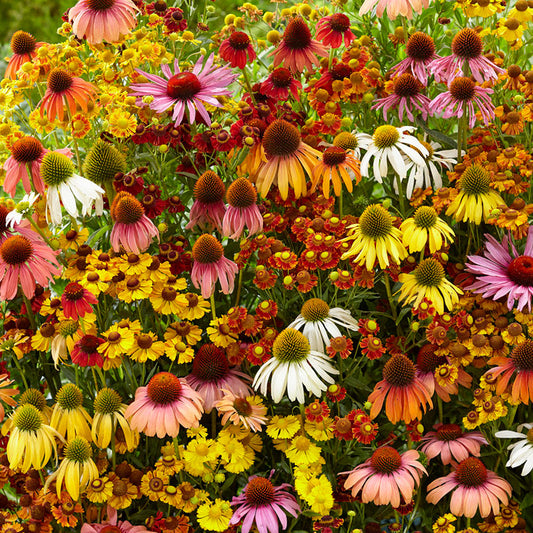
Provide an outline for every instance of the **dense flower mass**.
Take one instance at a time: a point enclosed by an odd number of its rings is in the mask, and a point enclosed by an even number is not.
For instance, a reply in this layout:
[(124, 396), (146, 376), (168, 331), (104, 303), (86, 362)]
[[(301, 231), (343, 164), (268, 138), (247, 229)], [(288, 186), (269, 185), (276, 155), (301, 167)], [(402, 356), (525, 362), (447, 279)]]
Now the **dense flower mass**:
[(423, 0), (176, 2), (165, 0), (72, 0), (49, 43), (39, 23), (45, 9), (14, 5), (2, 11), (4, 26), (22, 25), (9, 39), (0, 89), (0, 424), (0, 533), (527, 533), (533, 531), (533, 313), (533, 145), (533, 2), (524, 0)]

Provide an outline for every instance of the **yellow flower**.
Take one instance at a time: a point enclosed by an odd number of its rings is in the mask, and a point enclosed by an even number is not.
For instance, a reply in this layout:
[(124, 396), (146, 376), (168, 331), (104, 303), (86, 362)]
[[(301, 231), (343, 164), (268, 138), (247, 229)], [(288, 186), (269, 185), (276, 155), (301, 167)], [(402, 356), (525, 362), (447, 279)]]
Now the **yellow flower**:
[(219, 448), (213, 439), (202, 439), (198, 438), (189, 442), (186, 449), (183, 452), (183, 459), (185, 463), (185, 470), (193, 476), (201, 476), (208, 471), (206, 464), (211, 465), (216, 464), (219, 453)]
[(274, 439), (290, 439), (298, 432), (301, 426), (299, 418), (293, 415), (290, 415), (286, 417), (281, 417), (277, 415), (270, 420), (266, 430), (267, 435)]
[(184, 465), (183, 461), (177, 459), (176, 455), (163, 455), (155, 464), (156, 471), (169, 476), (179, 472), (183, 469)]
[(32, 349), (39, 351), (48, 352), (51, 346), (52, 341), (56, 334), (56, 329), (55, 325), (49, 322), (45, 322), (37, 331), (32, 337), (31, 342)]
[(524, 28), (518, 19), (514, 18), (509, 18), (505, 19), (500, 19), (498, 27), (495, 32), (497, 35), (503, 38), (508, 42), (512, 42), (516, 40), (521, 40), (524, 30)]
[(183, 320), (194, 320), (202, 318), (209, 310), (210, 306), (209, 302), (205, 300), (202, 296), (192, 293), (186, 293), (185, 296), (187, 299), (187, 306), (180, 310), (179, 318)]
[(155, 283), (150, 296), (150, 301), (155, 311), (164, 315), (179, 315), (182, 309), (186, 307), (188, 303), (188, 301), (185, 295), (178, 293), (176, 289), (173, 287), (168, 286), (162, 283)]
[(306, 494), (302, 496), (309, 505), (312, 511), (322, 516), (327, 515), (333, 506), (334, 502), (331, 483), (328, 480), (325, 475), (322, 475), (316, 479), (316, 485)]
[(320, 458), (321, 449), (304, 436), (298, 436), (294, 437), (290, 446), (285, 452), (288, 459), (295, 464), (309, 464), (317, 462)]
[(83, 395), (81, 391), (75, 384), (67, 383), (58, 391), (50, 422), (50, 426), (69, 441), (78, 436), (85, 438), (88, 442), (92, 441), (90, 426), (92, 419), (83, 406)]
[(165, 487), (169, 482), (169, 476), (159, 471), (149, 471), (142, 477), (140, 489), (143, 495), (147, 496), (152, 501), (158, 501), (164, 491)]
[(105, 341), (104, 343), (98, 346), (98, 352), (103, 354), (107, 358), (114, 359), (112, 358), (120, 357), (125, 353), (127, 353), (133, 346), (135, 342), (135, 332), (127, 328), (120, 327), (118, 323), (114, 323), (104, 334), (103, 332), (102, 337)]
[(201, 340), (202, 332), (201, 328), (187, 321), (182, 321), (180, 322), (174, 322), (170, 324), (164, 334), (165, 340), (179, 341), (183, 341), (192, 346), (196, 345)]
[(91, 481), (88, 485), (86, 489), (86, 495), (89, 500), (93, 503), (106, 503), (112, 495), (113, 491), (113, 483), (105, 476), (101, 478), (96, 478)]
[(434, 523), (432, 527), (434, 533), (454, 533), (456, 528), (452, 523), (456, 521), (456, 517), (450, 513), (446, 513), (445, 515), (438, 518)]
[(210, 325), (207, 329), (207, 333), (211, 341), (217, 346), (224, 348), (237, 340), (238, 336), (236, 333), (231, 332), (228, 323), (228, 316), (222, 316), (222, 317), (211, 320)]
[(147, 279), (140, 278), (136, 276), (131, 276), (119, 284), (117, 288), (117, 295), (120, 300), (129, 303), (136, 300), (141, 300), (149, 297), (152, 291), (152, 282)]
[(152, 262), (151, 256), (146, 253), (141, 254), (132, 254), (120, 256), (117, 260), (117, 268), (127, 276), (140, 276), (146, 273)]
[(410, 253), (423, 251), (429, 242), (429, 247), (430, 253), (434, 253), (450, 242), (452, 242), (455, 235), (453, 231), (443, 220), (439, 218), (434, 208), (429, 206), (422, 206), (416, 210), (413, 217), (407, 219), (401, 224), (400, 229), (402, 233), (402, 239), (403, 245), (407, 247)]
[(411, 274), (400, 274), (399, 280), (402, 284), (400, 291), (400, 299), (412, 303), (415, 310), (419, 305), (425, 297), (432, 303), (439, 314), (443, 314), (445, 307), (450, 310), (457, 304), (462, 290), (457, 287), (447, 280), (442, 265), (435, 259), (431, 258), (427, 258), (420, 263)]
[(165, 354), (166, 346), (162, 341), (159, 341), (154, 333), (149, 332), (147, 333), (142, 333), (135, 336), (135, 341), (132, 347), (128, 350), (127, 355), (134, 361), (142, 363), (150, 360), (154, 361)]
[(373, 270), (376, 259), (382, 269), (390, 266), (390, 260), (397, 265), (408, 255), (407, 251), (401, 241), (401, 231), (393, 225), (393, 219), (389, 212), (380, 205), (372, 204), (365, 209), (358, 222), (350, 227), (348, 236), (340, 242), (352, 242), (350, 249), (341, 256), (342, 261), (354, 257), (353, 261), (369, 270)]
[(178, 360), (178, 364), (183, 364), (192, 362), (195, 354), (194, 349), (186, 344), (182, 340), (171, 339), (164, 344), (166, 345), (165, 354), (171, 361), (175, 361), (177, 356)]
[(198, 508), (197, 515), (198, 522), (201, 528), (204, 530), (221, 532), (226, 530), (229, 526), (229, 522), (233, 514), (229, 503), (221, 499), (217, 498), (214, 502), (209, 501), (203, 504)]
[(458, 377), (458, 368), (452, 365), (448, 364), (442, 364), (436, 368), (434, 374), (436, 382), (442, 387), (446, 387), (455, 383)]
[(327, 441), (333, 437), (333, 433), (332, 426), (333, 421), (330, 417), (326, 417), (320, 422), (312, 422), (306, 421), (304, 428), (307, 434), (317, 441)]

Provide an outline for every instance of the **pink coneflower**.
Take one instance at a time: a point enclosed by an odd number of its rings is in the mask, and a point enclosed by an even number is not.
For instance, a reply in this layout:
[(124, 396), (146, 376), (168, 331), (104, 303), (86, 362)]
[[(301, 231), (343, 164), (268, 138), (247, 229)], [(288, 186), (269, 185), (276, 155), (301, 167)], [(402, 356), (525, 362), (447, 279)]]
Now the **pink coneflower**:
[(479, 35), (474, 29), (468, 28), (464, 28), (457, 33), (453, 39), (452, 44), (452, 55), (436, 59), (429, 64), (429, 71), (434, 74), (436, 82), (444, 82), (449, 84), (454, 78), (462, 75), (465, 62), (467, 63), (474, 79), (479, 83), (491, 80), (497, 80), (499, 74), (506, 73), (505, 69), (500, 68), (482, 55), (483, 49), (483, 43)]
[(104, 360), (102, 354), (98, 351), (98, 347), (106, 341), (94, 335), (87, 335), (82, 336), (75, 344), (71, 352), (71, 358), (74, 363), (82, 367), (92, 367), (97, 366), (101, 368), (103, 366)]
[(511, 494), (512, 488), (508, 482), (491, 471), (486, 469), (481, 460), (474, 457), (469, 457), (461, 462), (453, 472), (444, 477), (439, 478), (428, 485), (428, 494), (426, 499), (430, 503), (436, 504), (448, 493), (453, 490), (450, 505), (450, 512), (457, 516), (474, 517), (479, 508), (480, 514), (482, 518), (488, 517), (492, 511), (497, 516), (500, 511), (500, 500), (504, 505), (508, 505), (508, 498)]
[(144, 433), (148, 436), (157, 436), (162, 439), (166, 436), (177, 437), (181, 425), (186, 428), (197, 427), (203, 412), (203, 402), (201, 396), (190, 387), (185, 379), (181, 379), (168, 372), (160, 372), (152, 377), (147, 386), (138, 388), (135, 394), (135, 400), (129, 405), (124, 414), (129, 420), (132, 429)]
[(300, 508), (294, 496), (286, 491), (292, 486), (285, 483), (275, 487), (269, 479), (257, 476), (251, 476), (241, 495), (232, 497), (231, 504), (235, 509), (229, 524), (233, 525), (238, 524), (242, 519), (242, 533), (249, 533), (254, 524), (259, 533), (275, 533), (279, 531), (278, 520), (281, 525), (281, 531), (286, 531), (288, 524), (285, 512), (296, 518), (300, 512)]
[(261, 85), (260, 92), (265, 95), (280, 101), (288, 100), (291, 93), (295, 100), (299, 101), (299, 88), (300, 90), (303, 84), (294, 78), (289, 69), (282, 67), (278, 67), (272, 71), (266, 80)]
[(65, 317), (67, 318), (76, 320), (88, 313), (92, 312), (92, 305), (97, 304), (98, 302), (97, 298), (80, 284), (76, 282), (72, 282), (67, 284), (61, 297), (61, 301)]
[(193, 193), (195, 200), (191, 208), (189, 218), (189, 222), (186, 226), (186, 229), (192, 229), (197, 225), (202, 229), (212, 229), (208, 226), (222, 230), (222, 222), (226, 209), (224, 202), (225, 185), (217, 174), (209, 170), (199, 177), (194, 186)]
[(270, 55), (274, 55), (273, 67), (276, 67), (283, 62), (285, 66), (293, 72), (301, 72), (307, 67), (308, 70), (312, 70), (314, 65), (319, 65), (319, 60), (317, 55), (321, 57), (327, 57), (327, 51), (325, 47), (317, 41), (312, 38), (310, 30), (302, 17), (294, 17), (288, 24), (285, 30), (279, 45)]
[(106, 522), (100, 523), (84, 523), (81, 528), (81, 533), (155, 533), (154, 531), (146, 529), (146, 527), (141, 525), (135, 526), (127, 521), (118, 521), (118, 514), (116, 510), (110, 506), (107, 506), (107, 513), (108, 517)]
[(494, 300), (507, 297), (507, 307), (511, 311), (516, 304), (519, 311), (522, 311), (526, 306), (531, 313), (531, 302), (533, 298), (533, 227), (529, 227), (524, 253), (520, 256), (514, 244), (510, 243), (508, 237), (504, 237), (501, 244), (489, 234), (485, 234), (486, 240), (485, 249), (482, 255), (470, 255), (466, 264), (466, 270), (476, 276), (476, 281), (466, 288), (487, 298)]
[[(5, 179), (3, 185), (4, 190), (14, 198), (17, 185), (21, 180), (26, 193), (32, 192), (32, 184), (35, 191), (41, 194), (44, 192), (44, 184), (39, 171), (42, 160), (47, 151), (39, 140), (31, 136), (25, 136), (14, 143), (10, 150), (12, 155), (6, 160), (3, 167), (6, 172)], [(31, 176), (27, 173), (29, 169)]]
[(29, 62), (36, 56), (38, 48), (45, 43), (35, 41), (37, 40), (30, 34), (24, 31), (16, 31), (12, 36), (10, 44), (13, 55), (9, 60), (4, 76), (5, 78), (16, 79), (16, 73), (24, 63)]
[(146, 250), (149, 246), (153, 238), (159, 238), (159, 233), (157, 228), (144, 213), (144, 208), (140, 202), (132, 195), (125, 191), (121, 191), (116, 196), (111, 206), (110, 211), (111, 217), (114, 223), (110, 238), (111, 244), (115, 252), (120, 252), (121, 245), (127, 253), (133, 253), (138, 254)]
[(334, 14), (321, 18), (316, 26), (316, 38), (321, 41), (325, 45), (335, 49), (340, 47), (344, 40), (344, 46), (348, 48), (353, 40), (355, 40), (355, 36), (350, 29), (350, 20), (344, 13), (335, 13)]
[(98, 44), (106, 41), (111, 43), (119, 41), (122, 35), (128, 34), (137, 24), (136, 16), (139, 10), (133, 1), (129, 0), (80, 0), (77, 4), (68, 11), (68, 16), (72, 26), (72, 30), (80, 40), (85, 38), (89, 44)]
[(214, 293), (216, 281), (220, 281), (223, 294), (230, 294), (234, 288), (234, 279), (239, 269), (236, 263), (224, 257), (224, 250), (220, 242), (212, 235), (204, 234), (199, 237), (193, 246), (192, 252), (193, 260), (193, 265), (191, 273), (191, 279), (195, 288), (201, 288), (202, 298), (209, 298)]
[(384, 446), (376, 450), (369, 459), (351, 471), (340, 474), (349, 474), (344, 484), (344, 489), (351, 489), (353, 498), (360, 494), (363, 503), (372, 502), (377, 505), (391, 505), (396, 508), (400, 505), (402, 496), (404, 502), (408, 503), (412, 500), (412, 496), (415, 486), (419, 485), (422, 474), (428, 473), (418, 460), (420, 454), (415, 450), (409, 450), (402, 454), (390, 446)]
[(399, 120), (402, 121), (405, 112), (410, 120), (414, 123), (414, 118), (412, 110), (414, 108), (420, 112), (424, 120), (427, 118), (430, 99), (426, 96), (419, 93), (423, 87), (419, 80), (409, 73), (405, 72), (394, 79), (393, 86), (393, 94), (377, 100), (371, 109), (383, 109), (384, 119), (387, 120), (387, 112), (391, 109), (398, 109)]
[(453, 424), (441, 424), (434, 426), (435, 431), (431, 431), (422, 437), (422, 444), (421, 451), (427, 455), (429, 460), (440, 455), (441, 460), (444, 465), (455, 462), (459, 463), (470, 456), (474, 456), (479, 457), (481, 445), (487, 445), (488, 443), (480, 431), (476, 431), (467, 433), (463, 433), (459, 425)]
[(365, 0), (359, 11), (359, 15), (361, 16), (367, 13), (375, 7), (376, 7), (376, 15), (381, 18), (386, 8), (387, 11), (387, 15), (390, 20), (394, 20), (399, 14), (411, 19), (412, 17), (413, 9), (416, 13), (421, 14), (423, 8), (427, 8), (429, 5), (429, 0)]
[(174, 62), (174, 74), (168, 65), (164, 64), (160, 67), (165, 78), (136, 69), (141, 74), (151, 82), (131, 84), (132, 94), (139, 97), (137, 105), (142, 105), (142, 96), (153, 96), (153, 101), (148, 105), (151, 109), (159, 113), (163, 113), (174, 106), (172, 117), (175, 127), (182, 123), (187, 108), (189, 123), (195, 123), (196, 111), (209, 127), (211, 123), (209, 114), (204, 106), (203, 102), (215, 107), (222, 107), (215, 96), (230, 95), (229, 85), (234, 81), (235, 77), (227, 67), (213, 67), (214, 55), (211, 54), (203, 67), (203, 55), (199, 58), (191, 71), (180, 71), (178, 58)]
[(512, 380), (511, 392), (510, 391), (513, 404), (520, 402), (526, 405), (533, 401), (533, 388), (531, 384), (533, 383), (533, 340), (526, 340), (526, 341), (514, 347), (509, 357), (493, 357), (489, 362), (498, 365), (487, 372), (492, 378), (499, 377), (496, 386), (496, 393), (500, 395), (505, 392)]
[(246, 428), (254, 432), (261, 431), (262, 427), (268, 421), (267, 412), (267, 408), (263, 405), (260, 397), (247, 395), (245, 396), (234, 394), (231, 390), (221, 389), (223, 395), (221, 399), (215, 402), (214, 406), (222, 417), (221, 424), (226, 425), (229, 421), (235, 425), (241, 424)]
[(92, 99), (96, 88), (90, 83), (78, 77), (74, 77), (66, 70), (59, 68), (55, 68), (50, 71), (47, 80), (47, 88), (43, 97), (39, 104), (42, 116), (46, 111), (49, 121), (55, 120), (56, 115), (62, 122), (65, 117), (65, 107), (67, 108), (71, 116), (75, 114), (77, 105), (87, 114), (89, 103)]
[(236, 180), (230, 185), (226, 194), (228, 205), (223, 221), (223, 235), (235, 240), (240, 239), (246, 227), (248, 230), (249, 236), (262, 231), (263, 227), (263, 218), (257, 205), (257, 192), (251, 183), (247, 178), (241, 177)]
[(246, 33), (239, 31), (234, 31), (229, 37), (221, 43), (219, 51), (220, 57), (231, 64), (232, 67), (244, 68), (247, 62), (251, 63), (255, 60), (256, 55), (251, 43), (250, 37)]
[(461, 118), (464, 114), (468, 113), (469, 121), (468, 123), (470, 128), (474, 127), (476, 120), (476, 115), (474, 104), (478, 107), (485, 125), (488, 125), (495, 115), (495, 109), (489, 96), (494, 91), (490, 88), (486, 88), (476, 85), (472, 79), (467, 77), (455, 77), (448, 87), (448, 91), (440, 94), (431, 101), (429, 105), (429, 110), (431, 115), (437, 114), (443, 111), (443, 118), (446, 119), (453, 117)]
[(416, 375), (416, 368), (412, 361), (403, 354), (395, 354), (388, 360), (383, 369), (383, 380), (377, 384), (367, 400), (373, 403), (370, 413), (371, 418), (375, 418), (381, 410), (386, 399), (386, 414), (389, 420), (394, 424), (402, 420), (408, 423), (415, 419), (420, 419), (428, 404), (432, 407), (431, 395), (425, 385)]
[(407, 57), (391, 69), (392, 74), (398, 76), (408, 71), (425, 86), (427, 86), (429, 74), (428, 67), (431, 62), (439, 57), (435, 52), (435, 47), (433, 38), (423, 32), (418, 31), (410, 36), (406, 44), (406, 51)]
[(213, 408), (215, 403), (223, 397), (222, 389), (226, 389), (235, 395), (240, 396), (248, 396), (254, 393), (247, 383), (251, 382), (250, 376), (241, 372), (235, 368), (230, 368), (225, 350), (213, 344), (204, 344), (198, 351), (195, 356), (193, 361), (192, 372), (186, 378), (187, 382), (195, 391), (199, 393), (203, 400), (205, 413), (209, 413)]
[(61, 271), (56, 258), (58, 252), (53, 250), (36, 234), (30, 240), (28, 232), (23, 235), (12, 235), (3, 241), (0, 247), (0, 300), (13, 300), (16, 296), (19, 283), (25, 296), (30, 299), (34, 296), (36, 284), (46, 287), (55, 275), (59, 275)]

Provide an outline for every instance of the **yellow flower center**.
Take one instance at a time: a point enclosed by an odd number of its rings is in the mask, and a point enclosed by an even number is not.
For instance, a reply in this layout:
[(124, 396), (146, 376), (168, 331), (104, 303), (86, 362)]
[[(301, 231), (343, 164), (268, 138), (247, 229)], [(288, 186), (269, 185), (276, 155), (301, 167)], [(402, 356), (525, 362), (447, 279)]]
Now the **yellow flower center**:
[(382, 149), (390, 147), (397, 143), (400, 137), (399, 131), (396, 127), (388, 125), (378, 126), (373, 135), (373, 139), (374, 143), (378, 149)]

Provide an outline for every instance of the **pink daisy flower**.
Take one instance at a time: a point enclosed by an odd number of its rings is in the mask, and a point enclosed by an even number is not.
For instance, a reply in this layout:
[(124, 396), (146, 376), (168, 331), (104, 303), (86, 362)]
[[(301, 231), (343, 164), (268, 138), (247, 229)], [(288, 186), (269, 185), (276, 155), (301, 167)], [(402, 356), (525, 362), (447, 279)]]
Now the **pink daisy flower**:
[(218, 414), (222, 416), (221, 423), (224, 427), (229, 422), (239, 426), (241, 423), (244, 428), (249, 429), (253, 432), (257, 432), (262, 430), (262, 426), (267, 423), (268, 419), (267, 414), (267, 407), (263, 405), (259, 396), (253, 396), (249, 395), (243, 396), (237, 395), (226, 389), (222, 389), (223, 395), (221, 399), (215, 402), (214, 406), (217, 410)]
[(221, 58), (230, 63), (232, 67), (244, 68), (247, 62), (251, 63), (255, 60), (256, 55), (251, 43), (250, 37), (246, 33), (239, 31), (234, 31), (229, 38), (223, 41), (220, 46), (219, 53)]
[(394, 20), (399, 14), (411, 19), (412, 18), (413, 10), (417, 13), (420, 14), (423, 8), (427, 8), (429, 5), (429, 0), (365, 0), (359, 11), (359, 15), (361, 16), (376, 8), (376, 15), (381, 18), (386, 8), (387, 11), (387, 15), (390, 20)]
[(127, 521), (118, 521), (118, 512), (110, 506), (107, 506), (107, 512), (108, 518), (106, 522), (100, 523), (84, 523), (81, 528), (81, 533), (155, 533), (154, 531), (146, 529), (146, 527), (141, 525), (135, 526)]
[(466, 264), (466, 270), (476, 276), (476, 281), (466, 289), (496, 301), (502, 297), (507, 297), (507, 306), (510, 311), (516, 306), (520, 312), (527, 306), (529, 312), (531, 312), (531, 303), (533, 296), (533, 227), (529, 227), (528, 234), (523, 254), (519, 254), (514, 244), (510, 242), (506, 235), (500, 244), (493, 236), (486, 234), (485, 250), (481, 255), (470, 255)]
[(10, 44), (13, 55), (9, 60), (5, 72), (4, 77), (14, 80), (17, 72), (24, 63), (29, 62), (37, 55), (37, 49), (45, 43), (37, 42), (31, 34), (24, 31), (17, 31), (12, 36)]
[(172, 119), (176, 127), (182, 123), (187, 109), (190, 124), (195, 123), (196, 111), (209, 127), (211, 123), (209, 114), (204, 106), (203, 102), (215, 107), (222, 107), (215, 96), (228, 95), (232, 94), (228, 87), (237, 77), (226, 67), (213, 67), (214, 55), (211, 54), (203, 67), (203, 55), (199, 58), (191, 71), (180, 71), (178, 58), (174, 62), (174, 74), (168, 65), (163, 64), (161, 68), (165, 78), (136, 69), (141, 74), (150, 82), (132, 84), (133, 95), (139, 97), (137, 105), (143, 105), (141, 98), (145, 96), (154, 96), (153, 101), (148, 105), (151, 109), (159, 113), (163, 113), (173, 107)]
[(285, 483), (275, 487), (269, 479), (257, 476), (251, 476), (242, 493), (232, 498), (231, 505), (235, 507), (234, 513), (229, 523), (233, 525), (238, 524), (242, 519), (242, 533), (249, 533), (254, 524), (259, 533), (279, 533), (279, 522), (282, 527), (281, 531), (286, 531), (288, 524), (285, 512), (296, 518), (301, 510), (294, 496), (286, 491), (292, 486)]
[(429, 103), (429, 114), (434, 115), (443, 112), (442, 118), (446, 119), (453, 117), (461, 118), (464, 114), (468, 114), (469, 120), (469, 127), (473, 128), (476, 121), (475, 103), (478, 108), (486, 126), (495, 117), (495, 109), (492, 103), (489, 95), (493, 93), (493, 89), (477, 86), (472, 79), (467, 77), (455, 77), (448, 87), (448, 91), (440, 94)]
[(247, 178), (241, 177), (236, 180), (230, 185), (226, 194), (228, 205), (223, 221), (223, 235), (235, 240), (240, 239), (244, 232), (247, 227), (250, 236), (263, 230), (263, 218), (256, 203), (257, 201), (257, 193), (254, 187)]
[(321, 18), (316, 26), (316, 38), (324, 43), (325, 45), (335, 49), (340, 47), (344, 41), (344, 47), (348, 48), (353, 40), (355, 40), (355, 36), (350, 29), (350, 20), (344, 13), (335, 13), (334, 14)]
[(111, 43), (119, 41), (122, 35), (128, 34), (137, 24), (136, 16), (139, 10), (132, 0), (80, 0), (77, 4), (68, 11), (68, 16), (72, 26), (72, 30), (80, 40), (85, 38), (89, 44), (98, 44), (106, 41)]
[(482, 518), (488, 517), (492, 511), (497, 516), (500, 512), (500, 502), (507, 506), (512, 490), (511, 485), (505, 480), (486, 468), (479, 458), (469, 457), (461, 462), (453, 472), (444, 477), (439, 478), (428, 485), (428, 494), (426, 499), (429, 503), (436, 504), (449, 492), (454, 491), (450, 503), (450, 512), (457, 516), (474, 517), (478, 509)]
[(409, 450), (402, 454), (390, 446), (384, 446), (376, 450), (369, 459), (351, 471), (340, 474), (348, 474), (344, 485), (344, 489), (351, 489), (354, 498), (359, 494), (363, 503), (372, 502), (376, 505), (391, 505), (396, 508), (400, 505), (402, 496), (405, 503), (409, 503), (416, 486), (420, 484), (421, 474), (427, 474), (426, 470), (418, 460), (420, 454), (415, 450)]
[(283, 62), (286, 67), (293, 72), (301, 72), (306, 68), (311, 71), (314, 65), (319, 65), (319, 60), (317, 56), (323, 57), (327, 57), (327, 51), (325, 47), (317, 41), (312, 38), (310, 30), (302, 17), (295, 17), (288, 23), (283, 35), (280, 43), (274, 51), (270, 55), (274, 55), (273, 67), (276, 67)]
[(212, 235), (204, 234), (199, 237), (192, 248), (193, 265), (191, 273), (191, 279), (194, 286), (201, 289), (202, 298), (210, 298), (214, 292), (216, 282), (219, 281), (224, 294), (230, 294), (234, 288), (234, 279), (239, 269), (236, 263), (224, 257), (224, 250), (220, 242)]
[(147, 386), (138, 388), (135, 394), (135, 400), (129, 405), (124, 414), (129, 420), (132, 429), (145, 433), (148, 437), (157, 435), (160, 439), (169, 436), (173, 438), (179, 434), (180, 425), (186, 428), (197, 427), (203, 412), (203, 402), (201, 396), (191, 388), (185, 380), (179, 378), (168, 372), (160, 372), (153, 376)]
[(222, 222), (226, 211), (226, 207), (223, 200), (225, 193), (225, 185), (218, 175), (212, 171), (208, 170), (199, 177), (194, 186), (193, 195), (195, 200), (191, 209), (189, 217), (189, 222), (186, 226), (186, 229), (191, 229), (198, 225), (202, 229), (209, 229), (213, 228), (222, 229)]
[(289, 100), (289, 94), (292, 94), (295, 100), (299, 101), (299, 94), (298, 90), (301, 89), (302, 85), (299, 81), (294, 78), (289, 69), (283, 67), (279, 67), (274, 69), (265, 81), (261, 85), (260, 92), (265, 95), (280, 101)]
[(449, 83), (455, 78), (462, 75), (465, 62), (467, 63), (474, 79), (479, 83), (491, 80), (497, 80), (499, 74), (506, 73), (505, 69), (500, 68), (482, 55), (483, 49), (483, 43), (479, 35), (474, 29), (468, 28), (464, 28), (457, 33), (452, 42), (452, 55), (433, 60), (429, 66), (429, 71), (434, 74), (436, 82), (442, 82)]
[(222, 389), (225, 389), (238, 396), (251, 396), (253, 392), (247, 383), (251, 382), (250, 376), (241, 372), (235, 368), (230, 368), (228, 360), (224, 349), (220, 348), (213, 344), (204, 344), (198, 351), (195, 356), (193, 361), (192, 372), (186, 378), (188, 384), (202, 397), (204, 405), (204, 411), (207, 413), (211, 412), (216, 402), (222, 399), (224, 394)]
[(440, 424), (433, 427), (437, 431), (431, 431), (423, 436), (421, 451), (427, 455), (429, 460), (439, 456), (444, 465), (456, 462), (458, 463), (471, 456), (479, 457), (481, 445), (489, 445), (481, 432), (477, 431), (467, 433), (463, 433), (459, 425), (453, 424)]
[(11, 235), (4, 240), (0, 247), (0, 300), (13, 300), (17, 294), (19, 283), (26, 298), (33, 298), (37, 282), (45, 288), (55, 275), (59, 275), (61, 271), (56, 258), (58, 252), (53, 250), (36, 234), (30, 240), (28, 232), (23, 235)]
[(423, 32), (418, 31), (411, 35), (407, 41), (405, 50), (407, 57), (391, 69), (391, 73), (396, 76), (409, 72), (425, 86), (427, 86), (429, 74), (428, 67), (431, 62), (439, 57), (435, 52), (435, 47), (433, 38)]
[(154, 238), (159, 238), (159, 233), (157, 228), (149, 218), (144, 213), (144, 208), (140, 202), (132, 195), (125, 191), (121, 191), (116, 196), (111, 206), (110, 211), (111, 217), (114, 223), (110, 238), (111, 244), (115, 252), (119, 253), (121, 245), (127, 253), (133, 253), (138, 254), (146, 250)]
[(61, 300), (65, 317), (71, 319), (76, 320), (88, 313), (92, 312), (92, 305), (97, 304), (98, 302), (97, 298), (80, 284), (76, 282), (72, 282), (67, 284), (61, 297)]
[(420, 94), (422, 86), (419, 80), (409, 73), (405, 72), (394, 79), (393, 86), (393, 94), (383, 98), (378, 99), (371, 109), (383, 109), (384, 120), (387, 120), (387, 112), (391, 109), (398, 109), (399, 120), (403, 122), (403, 116), (405, 112), (410, 121), (414, 123), (413, 109), (418, 110), (425, 121), (427, 118), (430, 100), (427, 96)]

